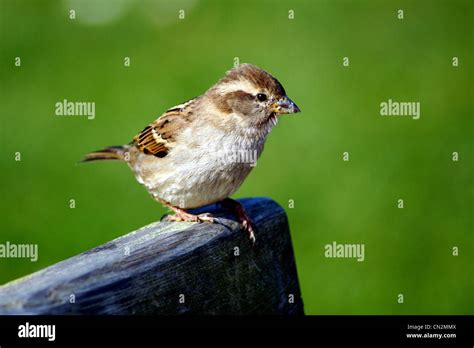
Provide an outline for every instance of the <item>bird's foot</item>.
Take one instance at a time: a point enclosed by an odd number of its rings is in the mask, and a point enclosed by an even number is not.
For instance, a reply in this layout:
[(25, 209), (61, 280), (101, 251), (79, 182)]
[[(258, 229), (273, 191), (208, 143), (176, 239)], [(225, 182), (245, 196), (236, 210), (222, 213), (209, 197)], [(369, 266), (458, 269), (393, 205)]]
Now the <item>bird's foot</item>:
[(252, 242), (252, 244), (255, 244), (256, 239), (255, 236), (255, 228), (253, 223), (250, 218), (246, 217), (248, 218), (243, 218), (242, 221), (239, 217), (239, 220), (241, 220), (242, 225), (245, 231), (247, 231), (249, 235), (249, 237)]
[(217, 220), (212, 214), (208, 213), (199, 214), (197, 215), (191, 214), (182, 209), (175, 207), (169, 206), (175, 213), (175, 215), (169, 215), (165, 216), (162, 220), (172, 222), (206, 222), (213, 223)]
[(255, 232), (256, 228), (250, 217), (246, 214), (245, 210), (241, 203), (235, 200), (227, 198), (219, 202), (222, 206), (228, 209), (234, 213), (237, 217), (239, 221), (242, 225), (244, 230), (249, 234), (249, 237), (254, 245), (256, 240), (255, 236)]

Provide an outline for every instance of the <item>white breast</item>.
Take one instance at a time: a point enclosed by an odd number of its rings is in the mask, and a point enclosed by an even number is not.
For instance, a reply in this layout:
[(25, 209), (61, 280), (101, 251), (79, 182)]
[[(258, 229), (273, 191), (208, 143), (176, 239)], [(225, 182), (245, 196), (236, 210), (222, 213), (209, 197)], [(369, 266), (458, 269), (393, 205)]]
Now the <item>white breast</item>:
[(261, 137), (244, 137), (208, 126), (188, 127), (180, 136), (176, 145), (165, 158), (159, 158), (142, 154), (133, 168), (138, 181), (143, 183), (152, 195), (173, 205), (185, 209), (198, 207), (219, 201), (232, 195), (240, 186), (255, 165), (262, 151), (266, 135)]

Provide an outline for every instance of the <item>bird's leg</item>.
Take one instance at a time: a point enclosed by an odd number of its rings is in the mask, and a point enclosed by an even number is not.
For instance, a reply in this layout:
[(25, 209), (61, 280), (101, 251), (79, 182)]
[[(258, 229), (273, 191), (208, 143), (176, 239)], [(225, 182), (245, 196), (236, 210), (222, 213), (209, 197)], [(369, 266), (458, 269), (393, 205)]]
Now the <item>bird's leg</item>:
[(255, 226), (250, 218), (246, 213), (244, 208), (241, 203), (237, 201), (230, 198), (227, 198), (219, 202), (222, 206), (228, 209), (234, 213), (237, 217), (239, 221), (247, 232), (249, 233), (249, 237), (254, 244), (255, 242)]
[(168, 215), (162, 220), (167, 221), (172, 221), (176, 222), (180, 221), (187, 222), (204, 222), (215, 223), (215, 218), (209, 213), (198, 214), (198, 215), (191, 214), (180, 208), (172, 205), (166, 202), (160, 200), (161, 203), (170, 209), (175, 212), (175, 215)]

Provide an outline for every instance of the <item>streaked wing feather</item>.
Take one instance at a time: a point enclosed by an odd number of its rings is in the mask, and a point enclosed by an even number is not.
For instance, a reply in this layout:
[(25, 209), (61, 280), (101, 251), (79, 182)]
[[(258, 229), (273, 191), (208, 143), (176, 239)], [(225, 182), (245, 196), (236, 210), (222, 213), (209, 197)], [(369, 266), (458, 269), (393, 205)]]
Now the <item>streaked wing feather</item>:
[(133, 142), (138, 149), (145, 154), (164, 158), (172, 146), (176, 136), (187, 122), (192, 114), (192, 106), (196, 98), (194, 98), (184, 103), (176, 106), (169, 109), (156, 120), (149, 125), (135, 137), (134, 136)]

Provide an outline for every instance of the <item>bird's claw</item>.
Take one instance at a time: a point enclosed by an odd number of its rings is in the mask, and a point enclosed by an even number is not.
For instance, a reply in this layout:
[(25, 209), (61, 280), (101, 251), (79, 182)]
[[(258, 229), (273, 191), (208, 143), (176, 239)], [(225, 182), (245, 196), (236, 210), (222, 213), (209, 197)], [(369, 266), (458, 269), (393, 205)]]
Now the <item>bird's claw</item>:
[(256, 230), (255, 226), (250, 218), (246, 213), (244, 208), (241, 203), (230, 198), (226, 198), (218, 203), (223, 206), (232, 211), (236, 215), (244, 230), (248, 232), (251, 241), (254, 246), (256, 240), (255, 235), (255, 230)]
[(256, 239), (255, 236), (255, 230), (252, 222), (248, 219), (243, 219), (242, 222), (243, 229), (248, 232), (250, 240), (251, 240), (252, 244), (255, 244)]
[[(175, 222), (196, 222), (219, 223), (220, 220), (209, 213), (204, 213), (196, 215), (189, 213), (183, 209), (173, 206), (165, 202), (161, 202), (176, 213), (173, 215), (167, 215), (161, 219), (162, 221)], [(256, 241), (255, 232), (256, 228), (249, 216), (246, 213), (240, 202), (227, 198), (217, 203), (219, 206), (226, 207), (232, 211), (237, 215), (238, 220), (241, 224), (243, 229), (247, 232), (252, 243), (253, 246)]]
[(175, 222), (204, 222), (213, 223), (217, 220), (216, 219), (212, 214), (208, 213), (206, 213), (195, 215), (183, 212), (176, 212), (176, 214), (174, 215), (166, 215), (163, 219), (162, 217), (162, 221)]
[(216, 222), (216, 219), (212, 214), (208, 213), (202, 213), (204, 214), (194, 215), (197, 217), (197, 221), (200, 222), (207, 222), (212, 223)]

